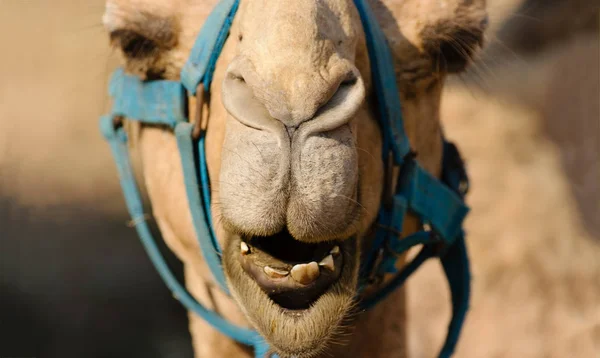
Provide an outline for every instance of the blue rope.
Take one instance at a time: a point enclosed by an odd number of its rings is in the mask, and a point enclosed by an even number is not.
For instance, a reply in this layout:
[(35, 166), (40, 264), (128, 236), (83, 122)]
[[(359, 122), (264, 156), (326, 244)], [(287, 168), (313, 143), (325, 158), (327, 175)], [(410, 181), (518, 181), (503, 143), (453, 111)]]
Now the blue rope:
[(448, 333), (442, 349), (439, 355), (440, 358), (447, 358), (452, 356), (459, 338), (462, 327), (469, 307), (470, 297), (470, 282), (471, 278), (467, 251), (464, 236), (465, 235), (461, 235), (441, 259), (442, 265), (450, 287), (452, 303), (452, 310), (453, 314), (448, 329)]

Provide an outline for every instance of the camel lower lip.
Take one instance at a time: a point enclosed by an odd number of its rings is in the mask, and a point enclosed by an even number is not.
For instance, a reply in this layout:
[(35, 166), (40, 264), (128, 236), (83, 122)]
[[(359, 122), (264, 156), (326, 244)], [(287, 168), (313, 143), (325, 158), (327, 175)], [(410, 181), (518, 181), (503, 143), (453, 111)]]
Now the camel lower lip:
[[(316, 244), (305, 244), (296, 242), (297, 251), (305, 252), (293, 252), (277, 256), (278, 252), (273, 246), (281, 245), (281, 242), (272, 244), (250, 239), (240, 241), (240, 247), (239, 258), (241, 266), (248, 276), (257, 283), (260, 288), (267, 294), (272, 301), (293, 315), (298, 314), (290, 312), (305, 310), (338, 279), (342, 270), (343, 261), (339, 246), (336, 242)], [(290, 237), (286, 238), (279, 237), (272, 240), (290, 240)], [(254, 241), (257, 245), (253, 246)]]

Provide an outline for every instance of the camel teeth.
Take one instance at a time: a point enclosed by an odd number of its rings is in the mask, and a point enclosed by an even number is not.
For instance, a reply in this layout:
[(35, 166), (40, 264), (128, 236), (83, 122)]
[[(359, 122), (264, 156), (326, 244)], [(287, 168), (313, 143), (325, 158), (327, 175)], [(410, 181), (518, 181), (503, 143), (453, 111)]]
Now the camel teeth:
[(333, 257), (331, 254), (329, 255), (319, 262), (319, 266), (323, 267), (331, 271), (333, 271), (335, 270), (335, 266)]
[(271, 266), (265, 266), (263, 269), (266, 275), (267, 274), (269, 277), (274, 278), (281, 278), (285, 277), (290, 273), (287, 271), (278, 269), (270, 267)]
[(319, 266), (315, 261), (313, 261), (307, 264), (298, 264), (293, 267), (290, 272), (291, 276), (295, 281), (304, 285), (307, 285), (315, 281), (320, 275)]
[(338, 245), (335, 246), (331, 249), (330, 254), (337, 255), (340, 253), (340, 249)]
[(242, 241), (240, 244), (240, 250), (242, 255), (244, 255), (248, 254), (250, 250), (248, 245), (244, 242)]

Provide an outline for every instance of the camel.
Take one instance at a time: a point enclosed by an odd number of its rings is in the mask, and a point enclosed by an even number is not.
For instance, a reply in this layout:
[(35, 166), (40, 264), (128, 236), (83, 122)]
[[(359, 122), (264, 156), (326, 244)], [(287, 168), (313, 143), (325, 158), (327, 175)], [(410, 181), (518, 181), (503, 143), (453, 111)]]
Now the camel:
[[(384, 175), (381, 148), (382, 139), (371, 97), (373, 88), (365, 37), (356, 8), (351, 0), (293, 1), (244, 0), (241, 4), (216, 66), (203, 128), (206, 132), (207, 163), (211, 184), (213, 226), (223, 251), (223, 266), (232, 298), (217, 286), (200, 252), (188, 206), (176, 141), (172, 132), (160, 126), (132, 126), (128, 129), (141, 158), (143, 175), (155, 219), (168, 246), (184, 264), (186, 286), (198, 301), (236, 325), (256, 328), (280, 356), (406, 357), (405, 291), (400, 288), (369, 312), (357, 312), (354, 301), (361, 246), (367, 242), (382, 199)], [(439, 120), (440, 98), (446, 75), (463, 71), (480, 44), (488, 21), (484, 1), (371, 0), (371, 6), (392, 48), (406, 132), (420, 165), (433, 175), (440, 176), (442, 153), (442, 130)], [(103, 21), (114, 47), (121, 53), (125, 70), (144, 79), (177, 80), (199, 30), (216, 1), (108, 0)], [(195, 353), (199, 357), (250, 357), (253, 352), (218, 332), (193, 313), (188, 314)], [(248, 253), (265, 251), (296, 259), (305, 258), (310, 248), (332, 253), (317, 265), (312, 262), (287, 269), (271, 266), (270, 258), (259, 257), (265, 271), (253, 272)], [(276, 298), (266, 295), (267, 277), (287, 279), (287, 293)], [(301, 291), (297, 285), (314, 282), (321, 276), (326, 282), (318, 292)], [(419, 223), (410, 215), (404, 222), (402, 236), (416, 231)], [(330, 102), (336, 102), (336, 111), (327, 111)]]

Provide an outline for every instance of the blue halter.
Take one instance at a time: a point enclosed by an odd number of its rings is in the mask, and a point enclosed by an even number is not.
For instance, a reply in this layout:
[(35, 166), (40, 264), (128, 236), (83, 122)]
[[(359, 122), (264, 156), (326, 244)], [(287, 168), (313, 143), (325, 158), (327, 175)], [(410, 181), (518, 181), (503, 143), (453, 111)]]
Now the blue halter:
[[(383, 137), (383, 159), (386, 164), (386, 193), (377, 219), (375, 237), (371, 246), (364, 254), (361, 263), (359, 291), (371, 283), (379, 281), (385, 273), (395, 273), (394, 278), (374, 294), (360, 300), (360, 305), (367, 310), (401, 285), (426, 260), (433, 257), (439, 258), (450, 286), (453, 313), (444, 345), (439, 354), (440, 358), (451, 357), (457, 342), (468, 307), (470, 291), (470, 274), (462, 224), (468, 211), (463, 199), (469, 185), (462, 160), (455, 146), (445, 140), (441, 181), (430, 175), (415, 160), (405, 133), (392, 56), (387, 41), (366, 0), (355, 0), (366, 35)], [(181, 82), (164, 80), (144, 81), (126, 74), (120, 69), (113, 74), (109, 90), (114, 102), (111, 113), (101, 118), (100, 129), (109, 142), (117, 167), (128, 210), (147, 253), (163, 279), (176, 298), (222, 333), (243, 344), (255, 347), (255, 357), (274, 357), (265, 341), (256, 331), (236, 326), (197, 302), (175, 277), (167, 265), (147, 225), (140, 193), (133, 175), (127, 145), (127, 136), (121, 124), (124, 117), (144, 123), (165, 125), (174, 130), (181, 157), (185, 188), (196, 234), (203, 256), (222, 290), (229, 294), (221, 264), (221, 251), (214, 232), (210, 212), (210, 184), (206, 164), (204, 133), (188, 121), (187, 106), (188, 95), (197, 95), (201, 104), (201, 97), (209, 91), (216, 62), (224, 44), (239, 4), (239, 0), (221, 0), (204, 23), (187, 62), (181, 71)], [(404, 218), (408, 211), (422, 221), (422, 230), (400, 240)], [(412, 247), (419, 244), (424, 245), (418, 255), (398, 273), (395, 267), (396, 259)], [(399, 181), (392, 187), (392, 167), (400, 167)]]

